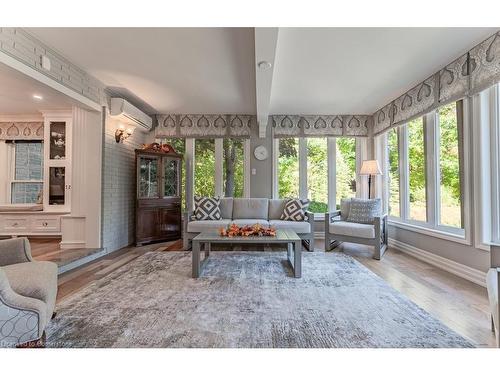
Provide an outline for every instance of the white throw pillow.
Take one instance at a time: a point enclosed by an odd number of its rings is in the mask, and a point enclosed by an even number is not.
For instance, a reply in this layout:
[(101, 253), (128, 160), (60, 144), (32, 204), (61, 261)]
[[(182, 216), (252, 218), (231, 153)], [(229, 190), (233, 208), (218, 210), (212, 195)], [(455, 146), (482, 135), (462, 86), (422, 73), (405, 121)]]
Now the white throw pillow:
[(346, 221), (367, 224), (372, 224), (375, 216), (380, 216), (381, 212), (381, 198), (371, 199), (364, 199), (352, 198), (350, 204), (350, 208), (348, 217)]

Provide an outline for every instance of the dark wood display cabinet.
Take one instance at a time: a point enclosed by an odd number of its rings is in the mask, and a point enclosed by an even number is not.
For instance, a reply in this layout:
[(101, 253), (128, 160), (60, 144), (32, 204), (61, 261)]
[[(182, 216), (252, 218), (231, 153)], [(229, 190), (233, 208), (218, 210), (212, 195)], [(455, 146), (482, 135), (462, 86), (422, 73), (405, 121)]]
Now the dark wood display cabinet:
[(151, 242), (180, 239), (182, 231), (181, 210), (181, 173), (182, 155), (178, 154), (168, 145), (159, 145), (155, 143), (142, 149), (135, 150), (136, 158), (136, 173), (137, 189), (136, 212), (136, 246)]

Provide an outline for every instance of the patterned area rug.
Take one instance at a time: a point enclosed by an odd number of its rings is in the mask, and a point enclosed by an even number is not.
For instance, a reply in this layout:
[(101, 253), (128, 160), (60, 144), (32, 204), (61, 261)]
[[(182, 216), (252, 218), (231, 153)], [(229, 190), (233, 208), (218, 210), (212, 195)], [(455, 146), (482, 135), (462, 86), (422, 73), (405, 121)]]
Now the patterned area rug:
[(212, 252), (200, 279), (191, 279), (191, 252), (152, 252), (144, 255), (70, 297), (57, 306), (58, 314), (47, 329), (47, 346), (54, 347), (254, 347), (348, 348), (469, 347), (473, 345), (431, 316), (351, 257), (341, 253), (303, 253), (303, 278), (294, 279), (283, 252), (270, 251), (258, 252), (237, 252)]

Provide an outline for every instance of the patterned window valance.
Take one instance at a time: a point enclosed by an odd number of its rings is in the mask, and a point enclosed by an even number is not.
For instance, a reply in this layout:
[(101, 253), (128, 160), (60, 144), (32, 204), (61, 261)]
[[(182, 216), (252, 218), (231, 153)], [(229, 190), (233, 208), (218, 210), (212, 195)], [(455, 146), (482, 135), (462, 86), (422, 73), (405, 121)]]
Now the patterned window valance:
[(271, 115), (271, 121), (275, 138), (296, 137), (315, 137), (334, 136), (338, 137), (349, 136), (368, 136), (368, 128), (371, 126), (372, 116), (366, 115)]
[(500, 31), (499, 31), (445, 67), (435, 74), (376, 112), (373, 116), (374, 128), (373, 134), (377, 135), (395, 126), (401, 125), (438, 107), (477, 93), (500, 81)]
[(0, 140), (42, 140), (44, 131), (43, 122), (0, 122)]
[(155, 136), (159, 138), (164, 137), (192, 138), (190, 137), (202, 138), (227, 137), (246, 138), (250, 137), (252, 127), (256, 127), (256, 116), (250, 115), (220, 114), (222, 115), (205, 115), (201, 114), (191, 115), (168, 114), (156, 116), (158, 123), (155, 129)]

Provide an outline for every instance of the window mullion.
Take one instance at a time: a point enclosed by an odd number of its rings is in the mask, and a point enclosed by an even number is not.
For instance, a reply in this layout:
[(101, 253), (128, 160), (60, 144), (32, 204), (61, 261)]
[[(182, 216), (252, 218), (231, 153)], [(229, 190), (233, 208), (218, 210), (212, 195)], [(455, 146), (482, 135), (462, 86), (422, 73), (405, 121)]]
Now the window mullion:
[(408, 153), (408, 136), (407, 125), (403, 125), (398, 130), (399, 161), (400, 179), (400, 215), (401, 219), (406, 220), (409, 218), (409, 176)]
[(436, 112), (432, 110), (432, 112), (424, 116), (424, 142), (426, 169), (426, 199), (427, 221), (432, 226), (437, 226), (439, 222), (440, 214), (440, 151), (439, 147), (440, 143), (439, 120)]
[(336, 137), (327, 137), (327, 153), (328, 157), (327, 161), (328, 169), (327, 174), (328, 172), (328, 210), (331, 211), (336, 210)]
[(299, 199), (305, 199), (308, 197), (307, 176), (307, 138), (299, 138)]

